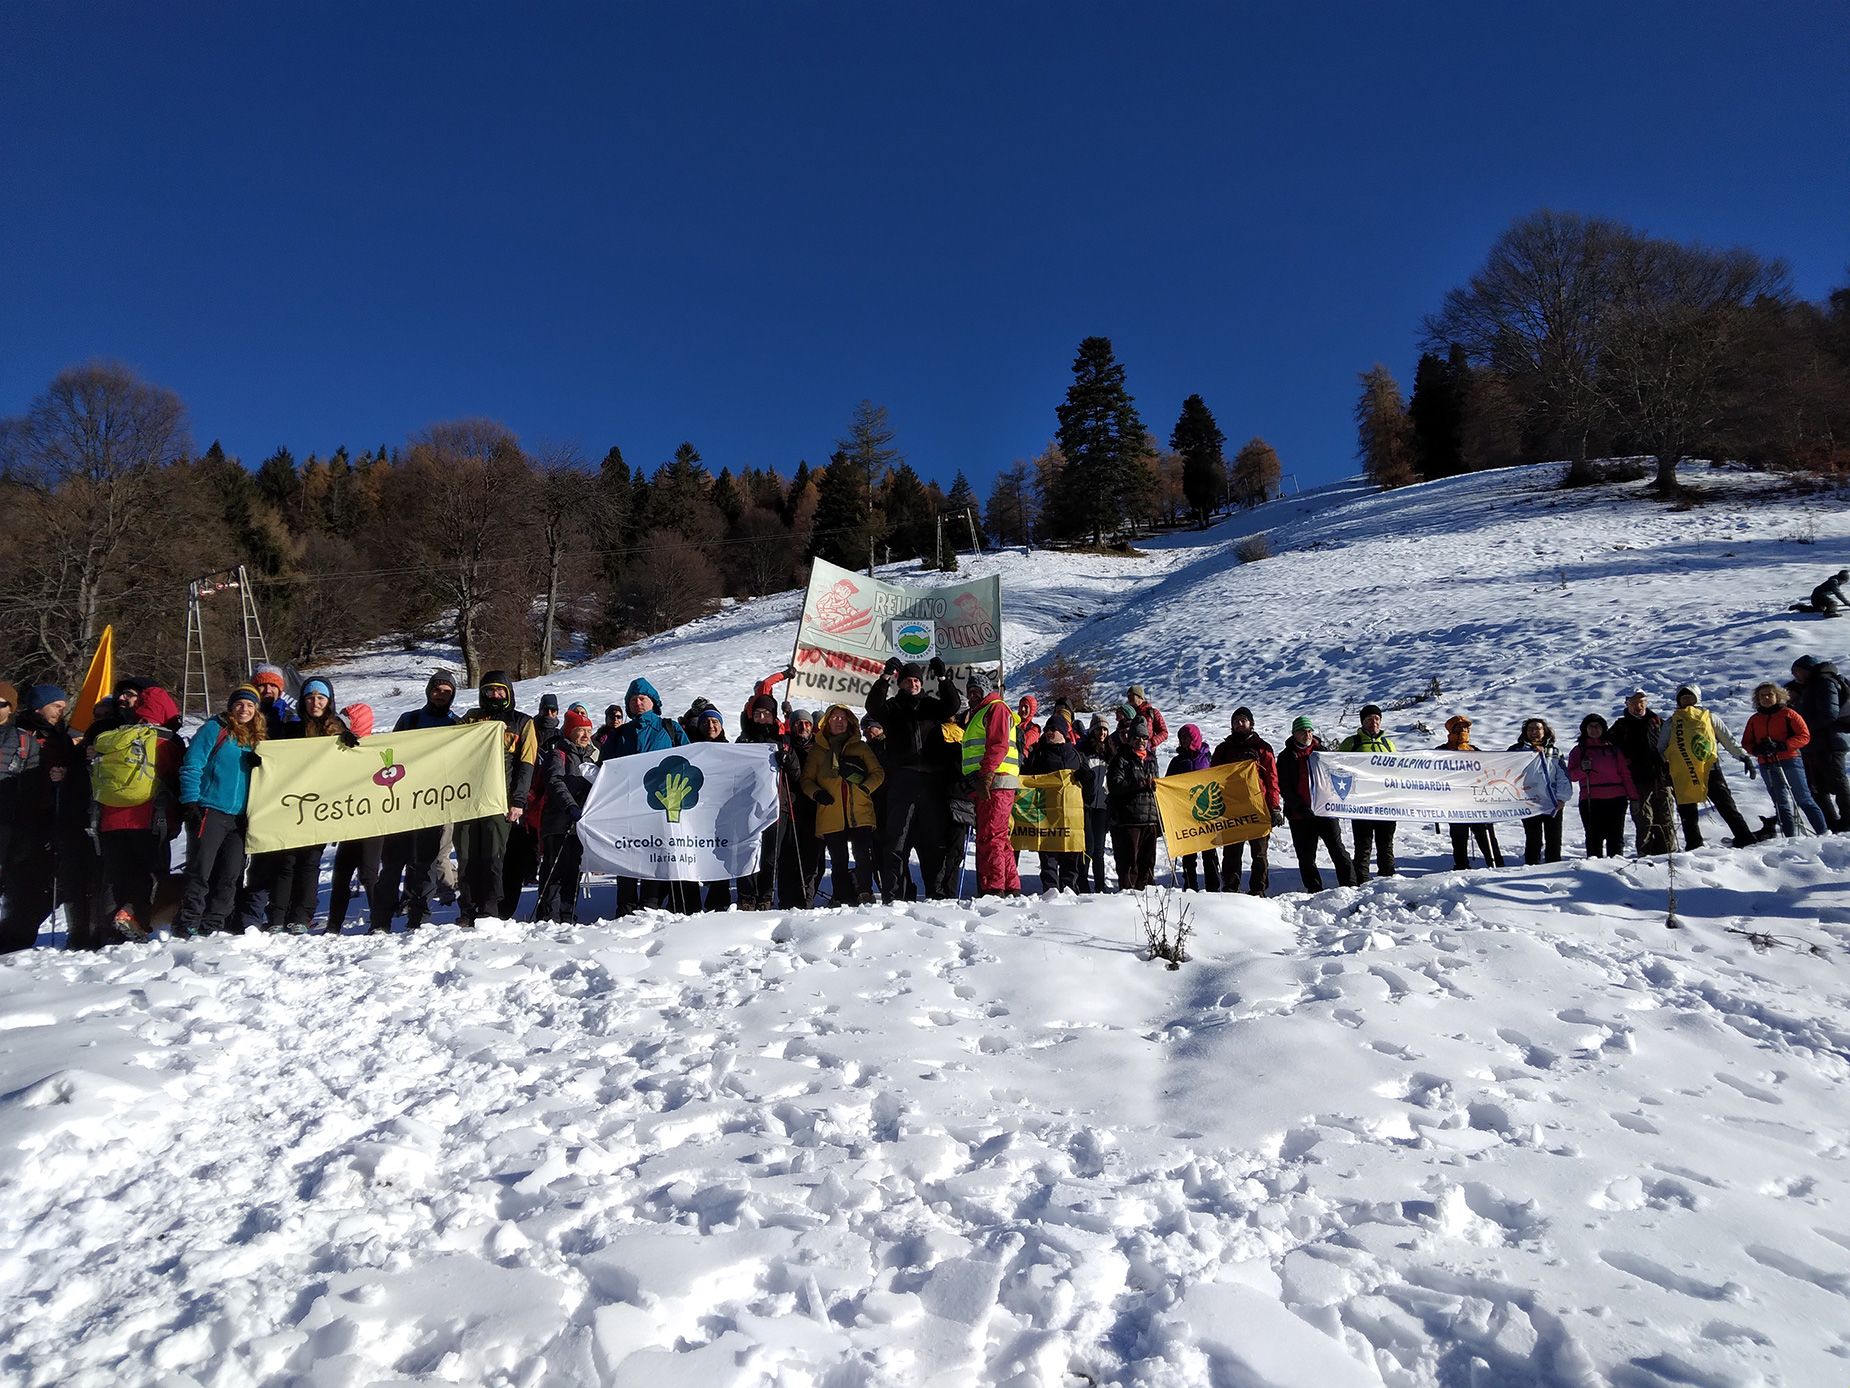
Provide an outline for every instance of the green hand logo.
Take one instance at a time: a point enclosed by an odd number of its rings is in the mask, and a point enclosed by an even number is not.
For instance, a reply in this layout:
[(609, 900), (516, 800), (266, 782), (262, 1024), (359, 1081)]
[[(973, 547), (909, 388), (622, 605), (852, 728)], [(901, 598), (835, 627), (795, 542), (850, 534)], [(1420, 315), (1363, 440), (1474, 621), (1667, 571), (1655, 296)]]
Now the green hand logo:
[(1193, 792), (1191, 809), (1192, 817), (1199, 823), (1210, 823), (1224, 817), (1226, 813), (1224, 797), (1220, 784), (1212, 781), (1199, 787)]
[(664, 811), (668, 823), (679, 823), (682, 811), (697, 804), (699, 800), (699, 791), (704, 782), (704, 774), (683, 757), (673, 756), (665, 759), (645, 774), (644, 783), (647, 803)]
[(1691, 748), (1694, 758), (1698, 763), (1716, 759), (1715, 746), (1712, 740), (1705, 734), (1698, 732), (1691, 739)]
[(1027, 788), (1019, 792), (1014, 803), (1014, 815), (1027, 824), (1037, 826), (1047, 823), (1048, 818), (1045, 792), (1038, 788)]

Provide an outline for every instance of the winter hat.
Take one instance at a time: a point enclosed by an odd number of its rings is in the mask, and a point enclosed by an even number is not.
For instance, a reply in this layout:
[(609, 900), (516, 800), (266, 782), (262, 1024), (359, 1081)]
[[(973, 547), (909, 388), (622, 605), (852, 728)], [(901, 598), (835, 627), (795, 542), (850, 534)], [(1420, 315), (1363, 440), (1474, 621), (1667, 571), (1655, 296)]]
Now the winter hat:
[(304, 700), (312, 693), (319, 693), (332, 702), (332, 692), (331, 685), (326, 679), (315, 677), (305, 681), (301, 688), (301, 694)]
[(27, 692), (25, 706), (28, 711), (35, 711), (55, 702), (69, 702), (69, 694), (61, 687), (50, 683), (31, 686)]
[(1371, 716), (1378, 717), (1382, 717), (1382, 709), (1376, 704), (1371, 703), (1363, 706), (1360, 712), (1359, 718), (1365, 719)]
[(20, 704), (20, 697), (16, 686), (9, 682), (0, 680), (0, 700), (17, 709)]
[(990, 679), (983, 671), (971, 671), (966, 683), (966, 695), (973, 704), (988, 695), (995, 688)]
[(1127, 698), (1131, 700), (1141, 700), (1145, 698), (1143, 687), (1137, 684), (1133, 684), (1127, 688)]
[(539, 704), (539, 711), (544, 712), (559, 713), (559, 708), (557, 694), (547, 693), (542, 695)]
[[(485, 673), (478, 688), (478, 703), (481, 708), (486, 709), (490, 707), (491, 691), (500, 690), (505, 697), (504, 703), (511, 708), (513, 701), (513, 688), (511, 679), (505, 670), (492, 670)], [(504, 701), (496, 700), (497, 706)]]
[(574, 701), (569, 707), (570, 711), (575, 711), (589, 718), (589, 709), (582, 701)]
[(773, 722), (776, 720), (778, 710), (776, 697), (768, 693), (755, 696), (750, 702), (747, 709), (747, 718), (761, 710), (769, 713)]
[(1291, 727), (1293, 732), (1300, 731), (1315, 731), (1315, 725), (1312, 718), (1301, 715), (1293, 720)]
[(1149, 725), (1144, 719), (1138, 718), (1132, 721), (1130, 732), (1132, 740), (1140, 740), (1149, 741), (1151, 736)]
[(170, 693), (158, 685), (149, 684), (141, 692), (141, 697), (136, 710), (137, 715), (142, 721), (155, 726), (177, 726), (181, 715), (178, 707)]
[(873, 730), (877, 729), (884, 732), (884, 724), (883, 720), (871, 714), (863, 715), (860, 725), (864, 736), (868, 734)]
[(1791, 669), (1795, 676), (1802, 670), (1809, 674), (1815, 670), (1819, 663), (1812, 655), (1802, 655), (1792, 662)]
[(265, 685), (271, 685), (286, 690), (288, 682), (285, 674), (281, 667), (275, 664), (263, 664), (258, 667), (251, 680), (252, 686), (260, 688)]
[(788, 717), (792, 726), (806, 722), (814, 726), (816, 720), (814, 712), (807, 709), (793, 709)]
[(447, 686), (454, 692), (458, 687), (454, 675), (446, 669), (436, 669), (429, 677), (426, 684), (426, 693), (439, 686)]
[(1048, 719), (1043, 729), (1043, 736), (1049, 736), (1058, 735), (1070, 742), (1074, 736), (1071, 726), (1066, 719), (1057, 713)]
[(719, 709), (709, 704), (707, 707), (700, 709), (697, 713), (695, 721), (705, 720), (719, 724), (723, 730), (724, 724), (723, 715)]
[(1199, 726), (1191, 723), (1183, 726), (1180, 730), (1178, 736), (1178, 744), (1185, 749), (1192, 750), (1200, 748), (1203, 744), (1204, 740)]
[(621, 706), (615, 703), (607, 705), (605, 712), (605, 718), (621, 717), (622, 711)]
[(366, 737), (373, 732), (375, 725), (375, 717), (373, 709), (365, 703), (353, 703), (341, 711), (350, 729), (356, 737)]
[(590, 730), (593, 726), (592, 720), (587, 714), (574, 707), (566, 712), (563, 719), (563, 731), (569, 734), (579, 729)]
[(1101, 715), (1097, 714), (1093, 714), (1088, 725), (1088, 733), (1093, 732), (1098, 732), (1102, 733), (1106, 731), (1106, 726)]
[(1466, 714), (1456, 714), (1446, 720), (1444, 727), (1448, 732), (1455, 732), (1461, 728), (1468, 728), (1473, 726), (1472, 721)]
[(1235, 722), (1244, 719), (1249, 725), (1255, 722), (1254, 715), (1249, 707), (1242, 705), (1234, 710), (1230, 721)]
[(899, 673), (899, 680), (915, 679), (922, 682), (924, 677), (924, 667), (916, 662), (909, 662), (901, 666)]
[(226, 705), (227, 711), (233, 705), (240, 701), (247, 701), (255, 705), (261, 705), (261, 698), (256, 689), (250, 684), (242, 684), (234, 689), (228, 697)]
[(1116, 714), (1127, 721), (1134, 720), (1137, 716), (1137, 711), (1134, 705), (1124, 702), (1117, 706)]

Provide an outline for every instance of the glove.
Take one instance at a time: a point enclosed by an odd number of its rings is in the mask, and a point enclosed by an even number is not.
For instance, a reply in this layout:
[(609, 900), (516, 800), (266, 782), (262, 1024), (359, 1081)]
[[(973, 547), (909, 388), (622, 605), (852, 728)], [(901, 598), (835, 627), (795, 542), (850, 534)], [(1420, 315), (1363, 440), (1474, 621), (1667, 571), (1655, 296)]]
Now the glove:
[(812, 797), (819, 805), (831, 805), (836, 800), (832, 793), (825, 788), (819, 786)]
[(896, 655), (887, 660), (883, 668), (883, 674), (889, 676), (897, 675), (902, 667), (902, 663)]
[(183, 820), (186, 828), (196, 836), (202, 832), (205, 812), (201, 806), (195, 804), (182, 807)]
[(864, 785), (868, 775), (865, 770), (857, 766), (850, 766), (843, 769), (841, 775), (844, 781), (858, 788)]
[(342, 746), (346, 748), (356, 748), (359, 744), (359, 738), (349, 729), (344, 729), (338, 736)]
[(1275, 828), (1285, 827), (1285, 817), (1281, 808), (1275, 807), (1270, 810), (1271, 825)]
[(928, 663), (928, 670), (936, 679), (943, 679), (947, 673), (947, 668), (941, 658), (934, 655)]
[(296, 706), (293, 700), (286, 693), (277, 696), (272, 706), (279, 719), (286, 722), (295, 721), (297, 716)]
[(1741, 763), (1746, 773), (1750, 778), (1754, 775), (1756, 768), (1756, 764), (1750, 756), (1742, 756)]
[(246, 754), (250, 766), (254, 768), (263, 765), (263, 760), (261, 755), (254, 751), (248, 751)]
[(1774, 756), (1783, 749), (1783, 744), (1774, 738), (1762, 738), (1755, 748), (1756, 752), (1763, 756)]
[(997, 773), (992, 770), (979, 773), (978, 780), (981, 791), (985, 796), (993, 793)]
[(794, 682), (797, 674), (795, 665), (789, 665), (784, 669), (784, 674), (786, 682)]

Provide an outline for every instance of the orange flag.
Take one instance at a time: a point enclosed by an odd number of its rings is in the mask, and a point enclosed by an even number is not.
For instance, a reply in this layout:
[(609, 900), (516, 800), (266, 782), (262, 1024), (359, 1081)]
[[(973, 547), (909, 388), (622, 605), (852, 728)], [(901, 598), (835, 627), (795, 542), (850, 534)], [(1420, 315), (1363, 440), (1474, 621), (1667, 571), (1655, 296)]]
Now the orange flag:
[(74, 732), (86, 733), (93, 722), (97, 703), (112, 694), (115, 685), (113, 650), (113, 625), (104, 628), (83, 683), (68, 717), (68, 725)]

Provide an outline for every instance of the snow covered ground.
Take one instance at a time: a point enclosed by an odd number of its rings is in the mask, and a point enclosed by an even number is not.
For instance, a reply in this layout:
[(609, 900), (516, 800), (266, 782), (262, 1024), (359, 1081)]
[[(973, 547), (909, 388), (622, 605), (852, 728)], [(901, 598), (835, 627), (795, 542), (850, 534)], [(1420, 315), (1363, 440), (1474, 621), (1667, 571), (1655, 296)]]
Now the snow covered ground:
[[(1193, 960), (1175, 972), (1140, 959), (1139, 903), (1124, 897), (935, 904), (424, 932), (417, 936), (159, 942), (83, 957), (45, 949), (0, 963), (0, 1379), (16, 1383), (856, 1385), (1678, 1385), (1850, 1383), (1850, 839), (1802, 839), (1677, 857), (1677, 932), (1665, 929), (1670, 863), (1612, 861), (1451, 874), (1431, 835), (1408, 877), (1312, 896), (1194, 898)], [(1842, 504), (1716, 502), (1684, 514), (1549, 488), (1550, 470), (1527, 468), (1381, 495), (1335, 487), (1127, 560), (1042, 554), (978, 559), (1002, 570), (1015, 689), (1056, 649), (1091, 659), (1113, 690), (1140, 679), (1170, 716), (1219, 734), (1240, 702), (1274, 735), (1298, 711), (1334, 727), (1364, 701), (1446, 692), (1388, 717), (1403, 746), (1426, 746), (1450, 711), (1471, 711), (1485, 745), (1504, 745), (1532, 711), (1567, 727), (1640, 681), (1662, 693), (1694, 677), (1738, 729), (1748, 687), (1806, 652), (1835, 656), (1839, 627), (1782, 612), (1850, 549)], [(729, 711), (788, 654), (795, 598), (752, 603), (521, 690), (603, 705), (645, 673), (678, 709), (703, 692)], [(339, 672), (341, 697), (409, 707), (436, 652), (377, 653)], [(1233, 542), (1265, 528), (1278, 557), (1238, 566)]]

